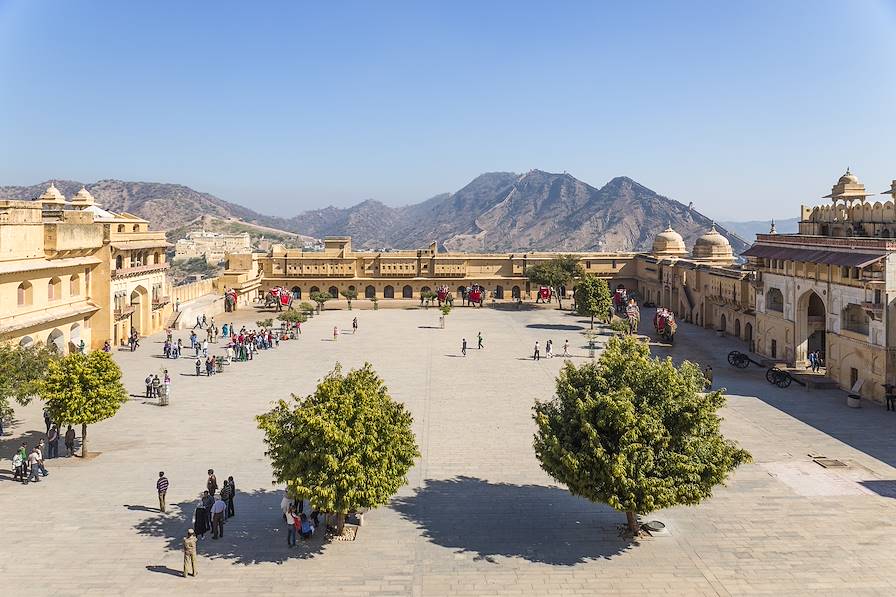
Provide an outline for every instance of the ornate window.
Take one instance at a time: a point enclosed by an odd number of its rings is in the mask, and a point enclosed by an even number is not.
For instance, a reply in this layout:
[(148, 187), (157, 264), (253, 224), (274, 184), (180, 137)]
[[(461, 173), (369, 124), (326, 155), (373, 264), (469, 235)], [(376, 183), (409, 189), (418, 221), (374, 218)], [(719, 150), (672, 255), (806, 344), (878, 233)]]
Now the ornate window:
[(770, 288), (766, 294), (766, 310), (783, 313), (784, 301), (782, 292), (776, 288)]

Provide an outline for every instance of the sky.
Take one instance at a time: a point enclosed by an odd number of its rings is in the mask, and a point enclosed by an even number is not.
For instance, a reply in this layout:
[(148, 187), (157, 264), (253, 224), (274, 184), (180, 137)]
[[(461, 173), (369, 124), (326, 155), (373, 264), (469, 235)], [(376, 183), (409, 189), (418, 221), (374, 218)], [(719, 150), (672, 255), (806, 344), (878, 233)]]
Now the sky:
[(800, 203), (818, 204), (847, 166), (874, 192), (886, 190), (896, 173), (896, 0), (700, 2), (263, 2), (153, 2), (0, 0), (0, 185), (34, 184), (49, 179), (95, 180), (108, 178), (181, 183), (268, 214), (288, 216), (325, 205), (347, 206), (369, 198), (396, 206), (457, 190), (482, 172), (543, 170), (568, 173), (596, 187), (622, 174), (719, 220), (782, 218), (798, 216)]

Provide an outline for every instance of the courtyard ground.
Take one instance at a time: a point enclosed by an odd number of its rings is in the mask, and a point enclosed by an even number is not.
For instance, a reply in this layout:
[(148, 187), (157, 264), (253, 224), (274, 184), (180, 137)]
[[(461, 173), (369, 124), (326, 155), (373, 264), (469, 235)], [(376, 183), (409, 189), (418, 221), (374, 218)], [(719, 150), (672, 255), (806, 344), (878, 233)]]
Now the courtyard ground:
[[(870, 403), (857, 410), (847, 408), (843, 392), (779, 389), (766, 383), (761, 369), (733, 370), (724, 357), (740, 343), (684, 324), (673, 347), (653, 346), (656, 353), (713, 365), (716, 383), (729, 389), (723, 431), (753, 453), (754, 463), (742, 467), (702, 506), (665, 510), (646, 517), (666, 522), (670, 533), (633, 544), (617, 536), (625, 515), (572, 496), (540, 470), (532, 450), (532, 401), (549, 398), (563, 359), (531, 361), (533, 342), (553, 338), (557, 354), (569, 338), (575, 363), (585, 362), (584, 319), (554, 310), (512, 311), (457, 307), (438, 330), (438, 310), (328, 311), (305, 324), (303, 336), (210, 378), (193, 376), (193, 359), (161, 360), (161, 335), (146, 339), (136, 353), (116, 352), (131, 399), (113, 419), (90, 427), (90, 445), (97, 457), (48, 460), (49, 478), (27, 486), (11, 482), (10, 457), (23, 438), (31, 444), (44, 433), (39, 403), (18, 409), (19, 421), (0, 442), (0, 509), (3, 531), (0, 546), (0, 593), (6, 595), (302, 594), (307, 595), (799, 595), (891, 595), (896, 585), (892, 556), (896, 548), (896, 444), (893, 440), (896, 415)], [(410, 408), (422, 457), (393, 503), (368, 514), (357, 541), (324, 543), (321, 537), (288, 551), (279, 506), (283, 488), (271, 483), (270, 466), (253, 417), (292, 392), (305, 395), (336, 362), (353, 367), (371, 361), (397, 398)], [(232, 474), (237, 484), (236, 517), (225, 524), (225, 539), (199, 541), (199, 577), (180, 579), (182, 538), (210, 467), (221, 480)], [(168, 367), (174, 380), (171, 406), (160, 407), (142, 398), (144, 376)], [(160, 469), (170, 478), (169, 514), (158, 513), (154, 482)], [(812, 461), (811, 455), (842, 460), (848, 467), (827, 470)], [(253, 326), (259, 315), (244, 309), (231, 320)], [(485, 350), (475, 350), (478, 331), (485, 337)], [(470, 347), (467, 358), (459, 353), (464, 336)], [(359, 317), (359, 333), (350, 334), (353, 316)], [(334, 324), (343, 332), (332, 342)]]

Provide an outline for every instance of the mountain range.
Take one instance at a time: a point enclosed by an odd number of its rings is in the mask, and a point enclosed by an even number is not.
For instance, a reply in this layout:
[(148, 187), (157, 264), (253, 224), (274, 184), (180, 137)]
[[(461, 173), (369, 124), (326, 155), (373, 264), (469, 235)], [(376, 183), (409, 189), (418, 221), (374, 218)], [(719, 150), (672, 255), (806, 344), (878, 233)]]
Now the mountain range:
[[(683, 236), (688, 247), (714, 223), (689, 206), (661, 195), (627, 177), (616, 177), (598, 189), (565, 173), (560, 174), (534, 170), (524, 174), (494, 172), (482, 174), (454, 193), (441, 194), (410, 206), (392, 207), (371, 199), (347, 208), (328, 207), (304, 212), (289, 218), (269, 216), (182, 185), (162, 183), (104, 180), (86, 184), (61, 179), (53, 182), (69, 198), (84, 185), (106, 210), (132, 213), (148, 220), (155, 229), (187, 229), (200, 226), (211, 217), (317, 238), (336, 235), (351, 235), (355, 246), (368, 249), (425, 247), (436, 240), (443, 249), (468, 251), (595, 250), (648, 250), (655, 235), (670, 225)], [(34, 199), (48, 187), (49, 181), (34, 186), (0, 186), (0, 198)], [(724, 226), (716, 226), (720, 233), (728, 238), (737, 254), (750, 244)]]

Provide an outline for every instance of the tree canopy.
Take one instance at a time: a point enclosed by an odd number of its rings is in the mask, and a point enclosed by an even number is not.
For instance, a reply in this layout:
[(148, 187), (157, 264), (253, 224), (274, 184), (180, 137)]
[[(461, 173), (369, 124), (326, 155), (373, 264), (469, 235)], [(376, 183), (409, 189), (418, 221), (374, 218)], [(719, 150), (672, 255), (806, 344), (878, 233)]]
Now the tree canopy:
[(310, 299), (318, 304), (318, 311), (322, 310), (325, 303), (333, 298), (329, 293), (325, 292), (316, 292), (311, 294)]
[(391, 398), (386, 386), (368, 362), (363, 367), (344, 374), (338, 364), (318, 385), (313, 393), (305, 397), (292, 396), (290, 401), (281, 400), (268, 412), (257, 417), (259, 427), (264, 433), (276, 480), (286, 484), (288, 493), (294, 497), (309, 500), (313, 509), (337, 513), (337, 532), (341, 534), (346, 513), (385, 504), (407, 480), (406, 476), (419, 454), (412, 428), (412, 417), (405, 407)]
[(40, 386), (47, 371), (49, 362), (57, 358), (55, 353), (42, 344), (25, 347), (18, 346), (10, 343), (0, 343), (0, 417), (5, 418), (12, 416), (14, 407), (9, 403), (11, 399), (21, 405), (27, 405), (33, 397), (39, 394)]
[(612, 338), (598, 361), (577, 367), (568, 362), (556, 381), (556, 395), (551, 401), (535, 403), (534, 416), (538, 428), (534, 440), (535, 451), (543, 469), (568, 487), (572, 493), (626, 512), (630, 532), (639, 531), (636, 515), (680, 504), (693, 505), (710, 496), (714, 486), (725, 481), (729, 472), (750, 459), (750, 455), (720, 434), (720, 419), (716, 411), (726, 402), (721, 391), (702, 393), (705, 381), (699, 366), (686, 362), (677, 368), (669, 358), (662, 360), (651, 357), (647, 346), (633, 337)]
[(351, 288), (340, 291), (340, 293), (347, 301), (348, 309), (351, 310), (352, 301), (357, 298), (357, 290)]
[(278, 314), (277, 319), (288, 324), (302, 323), (306, 322), (308, 318), (306, 314), (300, 311), (294, 310), (289, 310)]
[(594, 318), (598, 317), (602, 320), (606, 321), (612, 307), (612, 297), (606, 280), (593, 275), (586, 275), (577, 281), (575, 292), (575, 308), (579, 315), (590, 317), (592, 330), (594, 326)]
[(560, 288), (582, 274), (581, 266), (578, 262), (578, 258), (573, 255), (562, 255), (547, 261), (526, 268), (526, 275), (531, 283), (541, 286), (546, 286), (552, 289), (558, 301), (558, 305), (562, 310), (562, 297), (560, 293)]
[(53, 420), (62, 423), (82, 425), (81, 444), (82, 456), (87, 455), (87, 425), (96, 423), (115, 415), (128, 398), (127, 392), (121, 382), (121, 370), (109, 354), (101, 351), (94, 351), (86, 354), (73, 353), (48, 363), (47, 373), (41, 384), (40, 393)]

